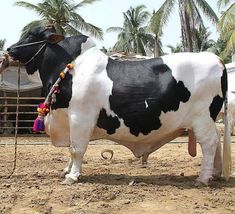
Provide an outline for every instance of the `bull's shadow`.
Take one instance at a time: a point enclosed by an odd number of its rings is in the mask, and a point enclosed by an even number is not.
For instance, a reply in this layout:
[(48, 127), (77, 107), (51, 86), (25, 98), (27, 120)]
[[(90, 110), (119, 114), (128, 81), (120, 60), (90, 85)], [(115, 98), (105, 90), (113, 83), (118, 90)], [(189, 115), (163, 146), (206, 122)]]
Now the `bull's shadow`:
[[(179, 188), (183, 188), (192, 189), (197, 188), (194, 183), (195, 183), (195, 179), (197, 178), (197, 175), (190, 176), (172, 175), (166, 174), (156, 175), (136, 176), (132, 176), (120, 174), (94, 174), (92, 175), (84, 175), (79, 179), (79, 183), (103, 184), (106, 185), (121, 185), (126, 186), (130, 185), (137, 186), (174, 186)], [(211, 182), (210, 185), (211, 188), (218, 188), (227, 187), (234, 188), (235, 186), (235, 178), (231, 177), (229, 181), (227, 182), (224, 180), (222, 178)]]
[[(80, 177), (77, 184), (83, 184), (87, 183), (92, 184), (98, 184), (114, 186), (126, 186), (145, 187), (151, 187), (172, 186), (176, 187), (180, 189), (192, 189), (199, 188), (194, 185), (197, 175), (183, 176), (179, 175), (165, 174), (161, 174), (141, 176), (134, 176), (123, 174), (114, 174), (93, 174), (87, 175), (85, 174)], [(52, 181), (59, 184), (62, 179), (58, 177), (58, 172), (45, 171), (41, 174), (35, 173), (28, 177), (23, 174), (14, 174), (10, 179), (5, 175), (0, 175), (1, 182), (6, 181), (22, 180), (27, 183), (38, 183), (38, 182), (42, 183), (46, 182), (45, 184)], [(231, 188), (235, 188), (235, 177), (231, 177), (227, 183), (223, 178), (211, 182), (209, 187), (219, 189), (224, 187)]]

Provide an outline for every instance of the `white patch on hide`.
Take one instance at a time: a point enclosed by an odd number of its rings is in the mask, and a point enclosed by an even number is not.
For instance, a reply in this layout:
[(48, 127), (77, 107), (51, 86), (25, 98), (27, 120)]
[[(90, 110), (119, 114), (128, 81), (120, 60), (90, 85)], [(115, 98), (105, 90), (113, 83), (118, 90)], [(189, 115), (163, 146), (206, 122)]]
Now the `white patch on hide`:
[(146, 100), (145, 99), (145, 104), (146, 108), (148, 108), (148, 104)]

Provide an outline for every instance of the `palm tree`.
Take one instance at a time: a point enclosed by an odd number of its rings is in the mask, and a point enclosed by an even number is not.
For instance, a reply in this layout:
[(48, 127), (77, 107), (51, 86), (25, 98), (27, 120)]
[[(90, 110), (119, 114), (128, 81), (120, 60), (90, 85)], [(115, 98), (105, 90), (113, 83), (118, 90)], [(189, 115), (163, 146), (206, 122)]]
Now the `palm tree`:
[[(200, 26), (204, 26), (203, 21), (201, 14), (199, 10), (201, 10), (206, 17), (213, 23), (217, 23), (218, 21), (217, 15), (215, 13), (208, 3), (204, 0), (166, 0), (160, 8), (160, 13), (163, 18), (163, 20), (162, 27), (167, 22), (173, 9), (176, 4), (178, 4), (180, 20), (181, 24), (181, 34), (185, 51), (193, 51), (194, 41), (194, 29), (196, 29)], [(158, 16), (156, 16), (157, 20)]]
[(3, 51), (4, 50), (4, 46), (6, 42), (6, 39), (0, 39), (0, 51)]
[(211, 39), (209, 39), (209, 38), (211, 34), (212, 33), (207, 30), (209, 29), (202, 26), (201, 25), (198, 29), (194, 29), (195, 41), (195, 48), (194, 46), (195, 50), (195, 51), (199, 52), (202, 51), (206, 51), (211, 48), (211, 47), (215, 45), (215, 41)]
[(227, 6), (231, 1), (232, 0), (217, 0), (218, 6), (220, 8), (223, 6)]
[(167, 24), (169, 13), (171, 12), (173, 5), (172, 3), (171, 5), (171, 1), (165, 1), (163, 4), (156, 12), (154, 10), (150, 22), (150, 29), (151, 31), (154, 35), (154, 55), (155, 57), (160, 56), (163, 52), (161, 49), (161, 38), (163, 34), (163, 29), (166, 24)]
[(114, 50), (123, 52), (130, 53), (130, 52), (139, 54), (146, 55), (147, 48), (151, 49), (153, 47), (154, 39), (152, 35), (148, 32), (148, 26), (144, 26), (150, 17), (150, 13), (146, 11), (145, 10), (146, 7), (144, 5), (140, 5), (135, 8), (130, 7), (130, 9), (126, 11), (128, 12), (123, 13), (124, 18), (124, 22), (123, 27), (111, 27), (107, 29), (107, 32), (118, 32), (118, 40), (114, 46)]
[(26, 8), (32, 10), (38, 14), (42, 19), (31, 22), (24, 27), (22, 31), (22, 35), (28, 32), (32, 27), (39, 26), (47, 24), (53, 24), (59, 33), (63, 35), (72, 35), (81, 34), (81, 32), (89, 33), (90, 35), (102, 40), (103, 34), (101, 29), (85, 21), (76, 11), (78, 9), (86, 5), (91, 4), (97, 0), (84, 0), (77, 4), (75, 4), (70, 0), (44, 0), (42, 3), (34, 4), (22, 1), (16, 1), (15, 5)]
[(217, 41), (208, 49), (206, 50), (208, 51), (216, 54), (217, 55), (221, 58), (222, 58), (222, 59), (224, 63), (228, 63), (231, 62), (231, 57), (230, 55), (226, 55), (225, 56), (224, 51), (226, 47), (227, 43), (224, 39), (223, 40), (220, 36)]
[(229, 4), (231, 3), (231, 0), (218, 0), (218, 5), (220, 9), (223, 5), (224, 7), (230, 5), (226, 11), (224, 12), (223, 13), (220, 19), (220, 24), (219, 22), (221, 38), (227, 42), (225, 43), (227, 43), (222, 55), (225, 57), (230, 54), (235, 50), (235, 21), (234, 23), (235, 17), (235, 3)]
[(177, 43), (176, 46), (171, 45), (167, 45), (167, 46), (170, 50), (172, 54), (173, 53), (183, 52), (183, 46), (182, 41), (181, 43)]

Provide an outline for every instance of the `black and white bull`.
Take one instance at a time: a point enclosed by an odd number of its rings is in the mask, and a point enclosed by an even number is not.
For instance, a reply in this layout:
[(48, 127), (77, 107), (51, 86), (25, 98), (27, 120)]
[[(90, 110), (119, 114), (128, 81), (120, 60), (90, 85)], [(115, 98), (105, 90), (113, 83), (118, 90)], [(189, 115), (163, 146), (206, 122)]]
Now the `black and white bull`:
[[(122, 144), (131, 150), (136, 157), (142, 157), (146, 160), (148, 155), (178, 136), (187, 128), (193, 131), (202, 149), (203, 157), (200, 175), (196, 181), (207, 185), (212, 176), (220, 176), (222, 169), (221, 158), (220, 137), (215, 125), (215, 120), (226, 98), (227, 88), (227, 75), (225, 67), (218, 57), (210, 53), (182, 53), (164, 56), (160, 58), (151, 59), (140, 61), (115, 61), (101, 52), (87, 36), (81, 35), (65, 38), (56, 34), (53, 27), (41, 28), (35, 28), (24, 37), (20, 41), (8, 48), (8, 53), (15, 59), (25, 64), (28, 74), (32, 74), (39, 69), (40, 77), (46, 94), (58, 77), (61, 70), (65, 68), (67, 63), (74, 63), (74, 68), (60, 84), (60, 92), (56, 98), (56, 102), (51, 106), (51, 110), (45, 119), (46, 132), (50, 135), (53, 145), (70, 147), (71, 157), (69, 164), (64, 170), (65, 179), (64, 183), (72, 183), (77, 180), (81, 173), (82, 160), (90, 140), (106, 138)], [(224, 177), (229, 178), (231, 166), (231, 155), (228, 149), (224, 149)], [(224, 144), (229, 148), (230, 132), (226, 131)]]

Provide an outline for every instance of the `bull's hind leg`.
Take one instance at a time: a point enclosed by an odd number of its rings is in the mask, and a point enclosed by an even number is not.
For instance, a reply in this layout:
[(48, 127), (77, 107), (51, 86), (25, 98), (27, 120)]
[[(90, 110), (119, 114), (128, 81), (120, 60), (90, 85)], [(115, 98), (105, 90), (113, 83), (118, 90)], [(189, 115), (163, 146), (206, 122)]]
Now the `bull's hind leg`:
[[(194, 125), (194, 128), (195, 134), (201, 146), (203, 157), (201, 166), (201, 170), (199, 176), (196, 181), (198, 183), (204, 184), (208, 186), (209, 182), (212, 178), (213, 173), (219, 174), (218, 170), (221, 171), (221, 162), (220, 164), (221, 159), (219, 154), (220, 150), (220, 140), (214, 121), (210, 118), (209, 117), (206, 121), (204, 117), (203, 120), (198, 121), (199, 123)], [(216, 159), (214, 158), (218, 158), (216, 162), (213, 161)], [(215, 166), (216, 170), (214, 168), (214, 164), (215, 162)]]

